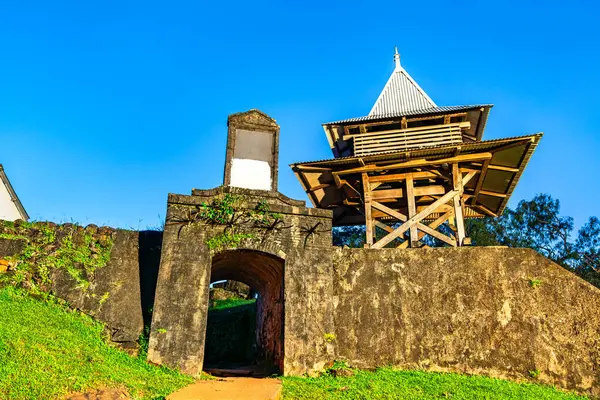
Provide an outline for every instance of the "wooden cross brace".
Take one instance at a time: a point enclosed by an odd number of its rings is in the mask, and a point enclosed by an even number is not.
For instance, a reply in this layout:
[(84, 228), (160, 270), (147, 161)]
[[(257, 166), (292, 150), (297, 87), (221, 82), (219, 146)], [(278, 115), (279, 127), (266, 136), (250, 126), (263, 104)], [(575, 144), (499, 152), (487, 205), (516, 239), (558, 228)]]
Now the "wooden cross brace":
[(429, 228), (419, 222), (435, 211), (438, 207), (443, 205), (462, 194), (459, 190), (451, 190), (443, 196), (412, 217), (408, 219), (399, 227), (372, 245), (372, 248), (382, 248), (408, 230), (412, 227), (420, 228), (424, 231), (427, 231), (423, 227)]
[[(464, 186), (476, 175), (477, 171), (468, 171), (465, 177), (456, 162), (452, 167), (452, 184), (453, 188), (417, 213), (415, 199), (415, 191), (412, 174), (406, 174), (405, 178), (406, 188), (405, 196), (407, 201), (409, 215), (407, 216), (378, 202), (372, 191), (367, 173), (362, 174), (364, 196), (365, 202), (365, 211), (367, 235), (367, 243), (365, 247), (382, 248), (399, 237), (403, 236), (405, 232), (410, 231), (410, 243), (413, 246), (427, 234), (440, 240), (452, 246), (461, 246), (465, 238), (465, 233), (463, 215), (463, 203), (462, 198), (464, 191)], [(394, 229), (373, 218), (372, 213), (373, 208), (378, 210), (402, 222), (402, 225)], [(445, 235), (435, 229), (450, 218), (456, 220), (456, 238)], [(430, 215), (441, 210), (445, 210), (441, 216), (428, 225), (421, 222)], [(375, 226), (384, 230), (389, 233), (374, 244)], [(399, 247), (407, 247), (409, 241), (405, 241)], [(454, 205), (447, 211), (449, 201)]]

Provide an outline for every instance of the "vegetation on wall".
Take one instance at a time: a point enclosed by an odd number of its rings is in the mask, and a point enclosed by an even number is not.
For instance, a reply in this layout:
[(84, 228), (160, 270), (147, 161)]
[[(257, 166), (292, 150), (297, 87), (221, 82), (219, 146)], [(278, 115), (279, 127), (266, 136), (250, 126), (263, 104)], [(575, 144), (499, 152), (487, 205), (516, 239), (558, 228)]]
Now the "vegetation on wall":
[[(0, 280), (27, 289), (32, 293), (43, 294), (50, 292), (53, 272), (58, 269), (66, 271), (70, 277), (77, 282), (77, 287), (83, 291), (87, 290), (96, 270), (103, 267), (108, 263), (113, 243), (114, 230), (109, 228), (98, 228), (92, 225), (85, 228), (75, 224), (56, 225), (50, 222), (0, 221), (0, 238), (7, 239), (19, 239), (25, 242), (21, 252), (11, 257), (6, 257), (4, 261), (8, 263), (8, 272), (0, 275)], [(109, 294), (105, 293), (102, 297), (105, 301)]]
[[(211, 203), (204, 202), (199, 206), (194, 207), (186, 206), (175, 206), (176, 214), (167, 221), (167, 225), (180, 225), (179, 233), (187, 227), (199, 224), (223, 226), (223, 231), (207, 239), (206, 244), (208, 248), (215, 251), (238, 246), (244, 239), (256, 239), (260, 236), (256, 233), (260, 231), (264, 233), (278, 228), (282, 221), (282, 215), (271, 211), (267, 202), (262, 200), (257, 203), (253, 209), (248, 207), (249, 200), (246, 196), (228, 193), (214, 197)], [(256, 232), (241, 231), (241, 227), (250, 228)]]

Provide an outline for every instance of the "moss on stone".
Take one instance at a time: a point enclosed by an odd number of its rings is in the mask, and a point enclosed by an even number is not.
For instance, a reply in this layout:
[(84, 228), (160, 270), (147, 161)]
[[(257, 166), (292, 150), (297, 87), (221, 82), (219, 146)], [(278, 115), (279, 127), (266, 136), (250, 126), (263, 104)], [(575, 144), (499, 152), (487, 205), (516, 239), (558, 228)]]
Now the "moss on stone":
[(79, 289), (84, 291), (88, 288), (96, 270), (105, 266), (109, 261), (114, 239), (115, 230), (111, 228), (98, 228), (92, 224), (85, 228), (76, 224), (57, 225), (51, 222), (0, 221), (0, 239), (24, 240), (25, 244), (21, 252), (15, 255), (6, 258), (10, 265), (8, 273), (1, 275), (0, 279), (13, 285), (22, 287), (36, 294), (48, 293), (51, 289), (53, 272), (59, 269), (65, 270), (71, 278), (75, 280)]

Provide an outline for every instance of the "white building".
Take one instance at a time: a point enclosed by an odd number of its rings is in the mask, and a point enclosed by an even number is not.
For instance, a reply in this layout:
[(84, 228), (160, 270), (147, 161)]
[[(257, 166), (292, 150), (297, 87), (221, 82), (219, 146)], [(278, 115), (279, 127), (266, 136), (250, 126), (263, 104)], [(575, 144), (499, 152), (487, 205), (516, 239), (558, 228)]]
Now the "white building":
[(29, 217), (10, 183), (2, 165), (0, 163), (0, 220), (6, 220), (13, 221), (19, 219), (28, 221)]

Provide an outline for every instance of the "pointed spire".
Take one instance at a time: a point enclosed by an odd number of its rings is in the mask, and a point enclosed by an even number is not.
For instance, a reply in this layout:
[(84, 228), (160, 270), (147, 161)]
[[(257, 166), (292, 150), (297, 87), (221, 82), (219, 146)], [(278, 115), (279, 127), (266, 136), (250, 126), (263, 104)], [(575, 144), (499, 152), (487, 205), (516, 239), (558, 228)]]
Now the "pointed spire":
[(408, 112), (418, 110), (422, 110), (436, 107), (436, 104), (431, 99), (400, 64), (400, 55), (396, 46), (394, 56), (395, 68), (369, 114), (369, 116), (380, 115), (378, 116), (391, 115), (402, 115)]
[(395, 46), (395, 52), (394, 57), (396, 71), (397, 70), (401, 68), (400, 61), (400, 54), (399, 54), (397, 46)]

